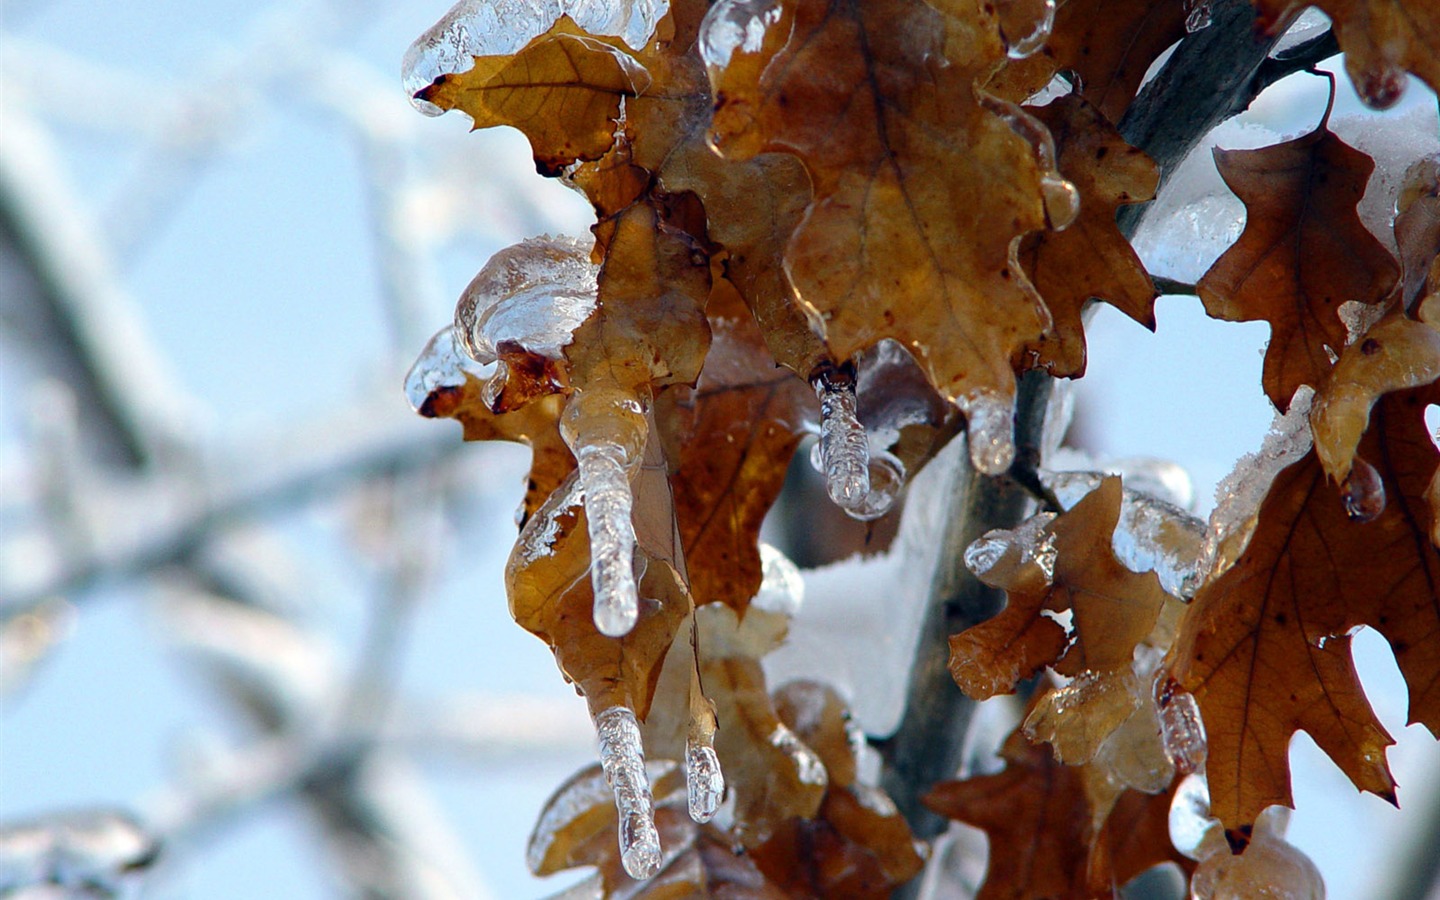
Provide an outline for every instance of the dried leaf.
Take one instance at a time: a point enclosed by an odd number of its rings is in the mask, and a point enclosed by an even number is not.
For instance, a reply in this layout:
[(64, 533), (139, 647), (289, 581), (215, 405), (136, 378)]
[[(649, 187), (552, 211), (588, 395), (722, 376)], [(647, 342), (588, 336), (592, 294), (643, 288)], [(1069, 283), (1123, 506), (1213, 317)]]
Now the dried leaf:
[[(788, 152), (800, 157), (810, 174), (815, 196), (785, 252), (786, 269), (795, 292), (824, 325), (826, 342), (836, 359), (845, 359), (889, 336), (911, 349), (938, 390), (952, 398), (975, 394), (1014, 395), (1009, 359), (1019, 344), (1036, 338), (1046, 323), (1046, 313), (1012, 259), (1015, 240), (1044, 224), (1035, 154), (1009, 126), (980, 102), (973, 87), (1004, 59), (995, 18), (976, 5), (955, 5), (956, 16), (945, 16), (919, 0), (829, 3), (822, 0), (789, 0), (766, 30), (761, 52), (711, 73), (718, 104), (712, 142), (732, 158), (744, 158), (761, 149)], [(782, 49), (772, 35), (789, 35)]]
[(1410, 691), (1410, 719), (1440, 734), (1440, 553), (1435, 546), (1434, 482), (1440, 458), (1425, 428), (1425, 406), (1440, 399), (1435, 385), (1385, 395), (1376, 405), (1356, 456), (1373, 462), (1388, 503), (1371, 521), (1354, 521), (1313, 451), (1278, 474), (1261, 505), (1253, 536), (1235, 565), (1202, 587), (1182, 625), (1173, 656), (1173, 675), (1199, 701), (1209, 740), (1208, 772), (1213, 811), (1238, 843), (1261, 810), (1272, 804), (1290, 804), (1288, 749), (1293, 732), (1305, 729), (1358, 787), (1394, 801), (1394, 786), (1384, 759), (1390, 739), (1365, 700), (1349, 652), (1351, 629), (1370, 624), (1389, 640)]
[(761, 584), (759, 533), (765, 516), (778, 495), (796, 447), (815, 414), (815, 396), (805, 383), (775, 365), (765, 348), (758, 329), (741, 306), (741, 317), (713, 321), (714, 340), (696, 388), (669, 389), (657, 399), (656, 414), (670, 467), (675, 514), (689, 566), (690, 589), (698, 604), (721, 601), (742, 614)]
[(1072, 71), (1078, 76), (1081, 95), (1112, 123), (1119, 123), (1140, 87), (1148, 68), (1164, 51), (1186, 35), (1184, 0), (1062, 0), (1056, 11), (1052, 33), (1045, 47), (1031, 57), (1009, 62), (987, 88), (1019, 103), (1045, 86), (1058, 71)]
[[(1095, 809), (1088, 795), (1085, 769), (1059, 764), (1046, 747), (1029, 744), (1018, 729), (1007, 738), (1000, 752), (1007, 765), (1001, 773), (939, 783), (922, 799), (935, 812), (983, 829), (990, 838), (991, 855), (985, 879), (975, 900), (1087, 900), (1118, 895), (1116, 889), (1144, 870), (1164, 862), (1186, 862), (1169, 844), (1167, 822), (1170, 792), (1152, 796), (1125, 790), (1108, 811)], [(1146, 829), (1146, 834), (1131, 833), (1137, 826)]]
[(1399, 269), (1387, 250), (1366, 229), (1355, 211), (1375, 163), (1334, 136), (1323, 122), (1315, 131), (1293, 140), (1257, 150), (1214, 151), (1222, 178), (1247, 206), (1246, 226), (1237, 242), (1222, 255), (1196, 286), (1210, 316), (1233, 321), (1268, 320), (1272, 334), (1265, 356), (1263, 383), (1268, 398), (1283, 412), (1300, 384), (1320, 385), (1332, 367), (1327, 350), (1337, 353), (1346, 344), (1346, 329), (1336, 310), (1348, 300), (1374, 305), (1386, 299), (1397, 280)]
[[(981, 575), (982, 581), (1007, 591), (1007, 606), (998, 615), (950, 638), (950, 670), (963, 691), (977, 699), (1014, 691), (1017, 681), (1053, 663), (1070, 675), (1084, 670), (1107, 671), (1130, 665), (1134, 647), (1152, 631), (1166, 596), (1153, 572), (1137, 576), (1117, 560), (1110, 545), (1122, 499), (1121, 480), (1111, 477), (1046, 528), (1040, 541), (1054, 540), (1053, 578), (1049, 578), (1040, 564), (1032, 560), (1017, 568), (996, 567)], [(1074, 609), (1074, 638), (1044, 613)]]
[(1345, 56), (1346, 69), (1362, 98), (1373, 107), (1385, 108), (1397, 101), (1403, 90), (1406, 71), (1418, 76), (1434, 90), (1440, 90), (1440, 10), (1429, 0), (1253, 0), (1260, 15), (1258, 26), (1274, 33), (1286, 26), (1304, 8), (1312, 5), (1324, 11), (1333, 21), (1340, 47)]
[(1059, 171), (1078, 188), (1081, 200), (1079, 217), (1066, 230), (1034, 233), (1023, 239), (1018, 257), (1051, 312), (1054, 327), (1044, 340), (1026, 349), (1025, 365), (1043, 367), (1056, 376), (1078, 377), (1084, 373), (1086, 361), (1081, 311), (1090, 298), (1101, 298), (1151, 330), (1155, 328), (1154, 303), (1157, 293), (1136, 253), (1116, 226), (1116, 210), (1122, 205), (1152, 199), (1158, 184), (1159, 170), (1143, 152), (1128, 145), (1092, 105), (1073, 94), (1029, 111), (1048, 127), (1055, 140)]

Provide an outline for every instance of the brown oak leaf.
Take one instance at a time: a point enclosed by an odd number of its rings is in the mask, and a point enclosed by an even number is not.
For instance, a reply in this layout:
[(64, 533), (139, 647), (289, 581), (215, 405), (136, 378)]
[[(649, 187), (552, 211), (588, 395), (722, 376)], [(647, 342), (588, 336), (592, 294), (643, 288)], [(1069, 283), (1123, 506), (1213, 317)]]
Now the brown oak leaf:
[(1259, 26), (1274, 34), (1286, 27), (1301, 10), (1312, 5), (1324, 11), (1333, 21), (1340, 47), (1345, 57), (1346, 69), (1362, 98), (1377, 108), (1389, 107), (1398, 100), (1403, 90), (1407, 71), (1419, 77), (1434, 90), (1440, 90), (1440, 9), (1430, 0), (1253, 0), (1260, 15)]
[(1331, 369), (1330, 352), (1338, 353), (1346, 342), (1346, 329), (1336, 310), (1348, 300), (1374, 305), (1387, 298), (1399, 275), (1395, 260), (1367, 230), (1355, 211), (1374, 166), (1372, 159), (1336, 138), (1323, 121), (1317, 129), (1297, 139), (1255, 150), (1215, 150), (1216, 163), (1225, 182), (1247, 206), (1247, 220), (1241, 236), (1202, 277), (1196, 288), (1209, 316), (1232, 321), (1268, 320), (1272, 330), (1264, 361), (1263, 384), (1267, 396), (1283, 412), (1300, 384), (1319, 385)]
[(1044, 367), (1054, 375), (1077, 377), (1085, 372), (1086, 358), (1081, 310), (1092, 297), (1105, 300), (1147, 328), (1155, 330), (1154, 303), (1157, 293), (1139, 257), (1117, 227), (1115, 213), (1121, 205), (1153, 199), (1159, 177), (1158, 167), (1141, 151), (1128, 145), (1096, 109), (1079, 96), (1073, 94), (1029, 111), (1048, 127), (1055, 140), (1059, 171), (1079, 189), (1081, 204), (1078, 219), (1062, 231), (1048, 230), (1025, 237), (1018, 257), (1052, 314), (1053, 327), (1044, 340), (1025, 349), (1025, 365)]
[(1030, 57), (1009, 62), (993, 79), (987, 88), (1018, 103), (1044, 87), (1058, 71), (1072, 71), (1078, 76), (1080, 94), (1112, 123), (1119, 123), (1139, 89), (1151, 64), (1168, 48), (1186, 35), (1184, 0), (1062, 0), (1056, 10), (1053, 28), (1045, 47)]
[[(1152, 631), (1166, 597), (1154, 573), (1134, 574), (1124, 567), (1114, 555), (1110, 540), (1118, 520), (1122, 495), (1120, 479), (1111, 477), (1043, 530), (1037, 544), (1050, 544), (1054, 576), (1049, 578), (1037, 559), (1015, 560), (1016, 550), (979, 575), (982, 581), (1007, 591), (1007, 605), (999, 614), (950, 638), (950, 671), (966, 694), (976, 699), (1013, 692), (1018, 681), (1054, 663), (1069, 675), (1085, 670), (1107, 671), (1131, 664), (1134, 647)], [(1074, 610), (1074, 637), (1044, 613)]]
[(1012, 355), (1023, 342), (1037, 338), (1049, 318), (1013, 258), (1017, 238), (1045, 223), (1035, 153), (1003, 119), (983, 104), (973, 87), (1005, 59), (996, 20), (978, 4), (950, 4), (956, 15), (944, 15), (920, 0), (843, 1), (786, 0), (763, 37), (763, 49), (744, 65), (712, 69), (717, 106), (713, 142), (723, 153), (742, 160), (760, 149), (792, 153), (806, 163), (815, 195), (785, 251), (786, 270), (798, 299), (813, 312), (836, 359), (845, 359), (889, 336), (911, 349), (936, 388), (950, 398), (984, 394), (1013, 396)]
[(1385, 748), (1392, 742), (1365, 700), (1350, 654), (1350, 631), (1361, 624), (1376, 628), (1390, 643), (1410, 691), (1410, 719), (1440, 734), (1440, 552), (1434, 542), (1436, 473), (1440, 458), (1424, 423), (1425, 407), (1440, 400), (1440, 390), (1434, 384), (1384, 395), (1375, 405), (1356, 456), (1372, 462), (1387, 500), (1385, 508), (1368, 521), (1351, 519), (1339, 488), (1329, 481), (1314, 451), (1277, 474), (1259, 508), (1253, 534), (1235, 564), (1203, 585), (1183, 622), (1172, 655), (1172, 674), (1199, 702), (1209, 741), (1207, 769), (1213, 810), (1237, 844), (1266, 805), (1291, 803), (1287, 755), (1292, 735), (1304, 729), (1358, 787), (1394, 801), (1394, 786), (1385, 761)]
[(1118, 888), (1146, 869), (1169, 861), (1190, 866), (1169, 843), (1166, 823), (1173, 790), (1153, 796), (1130, 790), (1123, 792), (1096, 826), (1096, 811), (1087, 791), (1085, 768), (1062, 765), (1044, 745), (1031, 745), (1018, 729), (1007, 738), (1000, 752), (1007, 765), (1002, 772), (937, 784), (922, 800), (934, 812), (983, 829), (990, 838), (990, 864), (975, 900), (1083, 900), (1118, 897)]

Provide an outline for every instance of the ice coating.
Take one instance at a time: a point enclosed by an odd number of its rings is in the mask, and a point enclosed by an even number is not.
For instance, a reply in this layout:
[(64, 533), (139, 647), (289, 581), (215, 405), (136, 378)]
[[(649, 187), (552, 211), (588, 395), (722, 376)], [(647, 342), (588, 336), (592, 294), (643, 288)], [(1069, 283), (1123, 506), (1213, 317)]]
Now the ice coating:
[(489, 370), (474, 363), (458, 346), (456, 332), (454, 326), (446, 326), (432, 336), (406, 375), (404, 386), (406, 397), (412, 408), (418, 412), (423, 408), (428, 398), (436, 391), (443, 388), (458, 388), (464, 386), (467, 373), (482, 380), (489, 376)]
[(1032, 562), (1039, 565), (1048, 583), (1052, 580), (1058, 553), (1054, 543), (1054, 536), (1046, 531), (1057, 515), (1053, 513), (1047, 512), (1032, 516), (1014, 529), (991, 529), (967, 547), (963, 559), (966, 566), (976, 577), (993, 584), (1008, 581), (1020, 566)]
[(1260, 827), (1266, 817), (1262, 816), (1256, 830), (1257, 834), (1243, 854), (1237, 856), (1223, 850), (1212, 853), (1203, 859), (1192, 877), (1190, 894), (1194, 900), (1253, 900), (1258, 897), (1267, 900), (1324, 900), (1326, 894), (1322, 877), (1313, 862), (1303, 852), (1280, 837)]
[(1166, 680), (1157, 684), (1155, 701), (1159, 719), (1162, 743), (1166, 755), (1177, 770), (1183, 773), (1195, 773), (1203, 770), (1207, 754), (1207, 741), (1199, 707), (1194, 697), (1173, 681)]
[(634, 568), (636, 538), (632, 518), (633, 498), (629, 475), (639, 464), (648, 431), (644, 407), (639, 399), (622, 391), (602, 388), (576, 392), (568, 403), (561, 422), (562, 436), (576, 457), (579, 483), (584, 499), (590, 543), (595, 626), (602, 634), (619, 638), (629, 633), (638, 619), (639, 604)]
[(869, 489), (859, 506), (845, 510), (850, 517), (863, 521), (870, 521), (886, 515), (893, 507), (904, 487), (906, 476), (905, 466), (898, 458), (886, 451), (877, 451), (872, 445), (868, 467)]
[(686, 777), (688, 810), (691, 818), (698, 823), (708, 822), (715, 816), (723, 799), (725, 788), (725, 783), (719, 760), (713, 745), (713, 735), (693, 736), (686, 742)]
[(1014, 59), (1021, 59), (1032, 55), (1042, 47), (1052, 32), (1056, 8), (1055, 0), (1044, 0), (1041, 4), (1041, 14), (1036, 20), (1032, 31), (1027, 34), (1017, 35), (1004, 35), (1008, 57)]
[[(1112, 551), (1126, 568), (1136, 573), (1155, 572), (1165, 590), (1173, 596), (1187, 599), (1193, 596), (1201, 581), (1200, 556), (1206, 534), (1206, 523), (1166, 501), (1127, 487), (1123, 489), (1121, 511), (1112, 540)], [(1069, 509), (1100, 484), (1105, 476), (1098, 472), (1042, 472), (1041, 479), (1055, 494), (1065, 508)]]
[(1374, 520), (1384, 511), (1386, 504), (1386, 496), (1384, 484), (1377, 470), (1363, 459), (1357, 457), (1352, 460), (1351, 470), (1342, 484), (1341, 496), (1348, 518), (1358, 522), (1368, 522)]
[(766, 30), (780, 20), (782, 11), (780, 0), (719, 0), (708, 9), (701, 26), (699, 36), (699, 47), (702, 58), (708, 67), (723, 68), (728, 64), (736, 51), (755, 53), (761, 50)]
[(1225, 844), (1219, 832), (1217, 821), (1210, 816), (1210, 801), (1207, 783), (1203, 774), (1189, 774), (1179, 785), (1172, 800), (1168, 818), (1170, 837), (1173, 847), (1187, 858), (1198, 861)]
[(633, 711), (623, 706), (607, 708), (595, 717), (601, 767), (614, 796), (619, 818), (619, 847), (623, 866), (627, 874), (638, 880), (650, 878), (659, 871), (662, 853), (655, 821), (649, 780), (647, 776), (639, 725)]
[(815, 380), (814, 387), (821, 406), (821, 434), (818, 446), (820, 469), (826, 480), (827, 491), (832, 501), (847, 511), (861, 508), (870, 489), (869, 472), (869, 445), (865, 430), (858, 420), (854, 377), (838, 370), (822, 374)]
[(427, 115), (439, 115), (443, 110), (425, 101), (415, 99), (416, 94), (442, 76), (472, 69), (475, 56), (512, 55), (549, 30), (562, 15), (568, 15), (579, 27), (593, 35), (618, 36), (633, 49), (642, 49), (669, 8), (668, 0), (461, 0), (439, 21), (418, 38), (407, 51), (402, 62), (402, 85), (414, 106)]
[(1015, 458), (1014, 430), (1013, 425), (1014, 412), (1013, 401), (995, 394), (982, 393), (959, 399), (958, 404), (966, 418), (967, 437), (972, 465), (983, 474), (1000, 475), (1008, 471)]
[(595, 310), (598, 268), (590, 261), (590, 244), (569, 237), (541, 235), (506, 248), (494, 254), (463, 292), (455, 310), (455, 329), (459, 340), (470, 357), (481, 364), (496, 361), (500, 345), (515, 345), (529, 353), (555, 360), (562, 359), (562, 349), (571, 342), (575, 330)]
[[(598, 773), (588, 769), (563, 784), (546, 804), (527, 844), (526, 863), (532, 874), (539, 875), (546, 856), (562, 831), (585, 813), (612, 799), (613, 793), (602, 771)], [(645, 763), (647, 781), (653, 785), (675, 770), (675, 762), (662, 760)]]
[(1063, 230), (1073, 223), (1079, 212), (1080, 199), (1078, 189), (1060, 174), (1057, 164), (1057, 154), (1052, 134), (1041, 121), (1014, 103), (986, 95), (981, 98), (987, 109), (1005, 121), (1010, 128), (1031, 146), (1039, 169), (1043, 203), (1049, 226), (1055, 230)]
[(1243, 551), (1253, 530), (1255, 515), (1276, 474), (1300, 459), (1310, 450), (1313, 442), (1308, 419), (1314, 392), (1309, 386), (1302, 386), (1296, 393), (1286, 414), (1277, 417), (1257, 454), (1248, 455), (1237, 462), (1236, 467), (1216, 488), (1216, 505), (1211, 515), (1200, 567), (1204, 577), (1226, 570)]

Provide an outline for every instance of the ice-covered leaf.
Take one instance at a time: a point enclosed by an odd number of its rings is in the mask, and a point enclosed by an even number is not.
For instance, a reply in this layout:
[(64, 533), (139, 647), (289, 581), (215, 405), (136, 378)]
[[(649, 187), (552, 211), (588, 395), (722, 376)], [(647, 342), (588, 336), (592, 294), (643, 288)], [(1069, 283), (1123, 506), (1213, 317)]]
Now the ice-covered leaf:
[(1310, 417), (1317, 453), (1326, 472), (1335, 483), (1344, 485), (1350, 477), (1357, 448), (1370, 420), (1373, 404), (1385, 394), (1430, 383), (1440, 377), (1440, 322), (1432, 324), (1408, 319), (1397, 308), (1374, 325), (1354, 343), (1345, 348), (1329, 377), (1312, 402)]
[(1085, 341), (1080, 311), (1091, 298), (1103, 299), (1153, 331), (1156, 290), (1138, 257), (1116, 225), (1116, 210), (1122, 205), (1152, 199), (1158, 183), (1159, 170), (1143, 152), (1127, 144), (1096, 109), (1074, 93), (1031, 111), (1050, 130), (1056, 144), (1059, 171), (1077, 187), (1081, 200), (1079, 217), (1063, 231), (1049, 230), (1027, 236), (1021, 243), (1019, 259), (1050, 311), (1054, 323), (1044, 340), (1026, 349), (1023, 364), (1043, 367), (1060, 376), (1080, 376), (1085, 370)]
[[(1119, 515), (1122, 492), (1120, 478), (1111, 478), (1040, 532), (1036, 542), (1049, 545), (1053, 568), (1048, 573), (1040, 555), (1017, 565), (995, 565), (977, 573), (984, 582), (1007, 591), (1007, 605), (998, 615), (950, 638), (950, 671), (965, 692), (978, 699), (1013, 691), (1017, 682), (1047, 665), (1057, 665), (1069, 675), (1085, 670), (1106, 671), (1130, 665), (1134, 647), (1152, 631), (1166, 597), (1154, 573), (1136, 574), (1125, 568), (1111, 551), (1111, 540)], [(1074, 610), (1073, 636), (1046, 614)]]
[(1429, 0), (1253, 0), (1260, 14), (1259, 27), (1276, 30), (1285, 28), (1301, 10), (1312, 5), (1322, 10), (1333, 20), (1340, 47), (1345, 56), (1346, 69), (1362, 100), (1374, 108), (1387, 108), (1399, 100), (1405, 85), (1407, 72), (1417, 75), (1434, 90), (1440, 90), (1440, 9)]
[[(843, 360), (889, 336), (912, 350), (937, 389), (950, 398), (1014, 395), (1010, 357), (1021, 344), (1038, 336), (1048, 317), (1013, 257), (1015, 240), (1045, 223), (1036, 153), (974, 90), (1005, 58), (996, 18), (978, 5), (951, 4), (949, 16), (918, 0), (831, 4), (817, 0), (784, 0), (758, 19), (756, 39), (711, 71), (717, 103), (713, 141), (723, 154), (742, 159), (764, 149), (792, 153), (805, 162), (815, 192), (805, 217), (785, 250), (786, 270), (798, 298), (813, 312), (835, 357)], [(754, 6), (731, 0), (724, 9)]]
[(989, 88), (1019, 103), (1049, 83), (1054, 74), (1065, 69), (1078, 74), (1082, 96), (1112, 123), (1118, 123), (1136, 94), (1152, 62), (1185, 34), (1185, 0), (1060, 0), (1050, 38), (1041, 51), (1025, 59), (1012, 61), (992, 81)]
[(783, 483), (791, 457), (814, 415), (814, 397), (806, 384), (772, 361), (755, 324), (741, 306), (736, 317), (713, 321), (714, 340), (696, 387), (670, 389), (657, 400), (657, 420), (670, 469), (676, 519), (687, 558), (691, 591), (697, 603), (723, 602), (742, 613), (761, 584), (760, 528)]
[(1403, 273), (1401, 301), (1408, 310), (1413, 310), (1423, 296), (1440, 289), (1440, 158), (1429, 157), (1414, 164), (1407, 170), (1397, 204), (1394, 231)]
[(774, 835), (750, 853), (757, 866), (792, 897), (835, 898), (885, 898), (920, 872), (926, 858), (897, 807), (883, 791), (856, 781), (856, 759), (844, 703), (834, 691), (815, 682), (801, 681), (788, 684), (775, 691), (774, 699), (780, 719), (823, 759), (830, 778), (823, 803), (814, 818), (796, 818), (776, 829)]
[(1026, 900), (1043, 897), (1055, 900), (1083, 900), (1114, 896), (1114, 890), (1153, 865), (1184, 861), (1169, 843), (1166, 826), (1171, 791), (1152, 796), (1129, 790), (1119, 794), (1108, 810), (1096, 806), (1087, 789), (1085, 769), (1060, 764), (1045, 745), (1031, 745), (1018, 729), (1007, 738), (1000, 752), (1007, 766), (999, 773), (939, 783), (923, 798), (926, 805), (937, 813), (984, 829), (990, 837), (990, 862), (976, 900)]
[(1367, 231), (1356, 210), (1374, 166), (1372, 159), (1336, 138), (1323, 121), (1314, 131), (1293, 140), (1254, 150), (1215, 150), (1216, 161), (1223, 179), (1247, 206), (1247, 220), (1240, 238), (1209, 268), (1196, 287), (1210, 316), (1233, 321), (1266, 320), (1272, 329), (1263, 370), (1263, 389), (1278, 409), (1285, 410), (1299, 385), (1319, 385), (1332, 366), (1330, 355), (1345, 347), (1347, 332), (1338, 310), (1343, 302), (1378, 303), (1387, 298), (1399, 275), (1398, 266), (1384, 246)]
[(1435, 545), (1434, 481), (1440, 458), (1426, 428), (1423, 411), (1440, 397), (1434, 384), (1385, 395), (1375, 405), (1355, 456), (1369, 461), (1387, 503), (1374, 516), (1356, 518), (1312, 451), (1280, 472), (1263, 498), (1249, 543), (1235, 563), (1203, 586), (1182, 624), (1173, 654), (1173, 677), (1197, 698), (1209, 740), (1208, 773), (1214, 812), (1236, 841), (1266, 805), (1291, 803), (1287, 749), (1295, 730), (1306, 730), (1357, 786), (1393, 800), (1395, 790), (1384, 757), (1391, 740), (1365, 700), (1350, 654), (1350, 634), (1357, 625), (1374, 626), (1390, 643), (1410, 691), (1410, 719), (1440, 734), (1440, 552)]

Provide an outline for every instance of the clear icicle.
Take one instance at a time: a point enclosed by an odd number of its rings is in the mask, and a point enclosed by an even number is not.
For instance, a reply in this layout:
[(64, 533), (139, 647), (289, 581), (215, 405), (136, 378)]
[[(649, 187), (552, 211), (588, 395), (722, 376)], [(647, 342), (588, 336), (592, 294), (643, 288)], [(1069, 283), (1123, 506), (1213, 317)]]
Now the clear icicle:
[(619, 847), (624, 870), (633, 878), (640, 880), (652, 877), (659, 871), (662, 853), (655, 821), (650, 786), (646, 771), (639, 725), (633, 711), (623, 705), (605, 709), (595, 718), (602, 769), (614, 795), (619, 817)]
[(820, 469), (826, 480), (828, 494), (833, 502), (847, 511), (861, 509), (870, 490), (868, 441), (864, 427), (858, 421), (854, 377), (840, 370), (835, 370), (822, 375), (813, 383), (821, 406), (821, 434), (818, 446)]
[(725, 782), (718, 757), (713, 746), (713, 735), (692, 735), (686, 746), (686, 778), (689, 816), (698, 823), (708, 822), (716, 815), (724, 795)]
[(594, 618), (597, 629), (609, 637), (624, 637), (634, 626), (640, 613), (634, 568), (636, 539), (631, 515), (633, 502), (629, 476), (640, 460), (648, 432), (643, 403), (636, 397), (618, 389), (598, 388), (578, 392), (571, 397), (561, 421), (562, 435), (577, 459), (579, 484), (583, 492), (591, 551), (591, 577), (594, 596)]
[(869, 490), (859, 505), (845, 511), (853, 518), (864, 521), (877, 519), (887, 514), (892, 508), (905, 485), (906, 473), (904, 464), (895, 456), (885, 451), (876, 451), (872, 449), (868, 466)]
[(1205, 29), (1211, 24), (1212, 14), (1212, 0), (1186, 0), (1184, 7), (1186, 16), (1185, 25), (1187, 33), (1193, 33)]
[(1013, 427), (1014, 409), (1012, 400), (994, 394), (983, 393), (961, 398), (958, 403), (967, 420), (966, 428), (972, 465), (983, 474), (999, 475), (1008, 471), (1014, 460), (1016, 452)]
[(1354, 457), (1350, 471), (1342, 485), (1341, 496), (1348, 518), (1360, 522), (1369, 522), (1381, 515), (1386, 507), (1386, 495), (1383, 481), (1375, 468), (1359, 457)]
[(1179, 772), (1192, 773), (1203, 770), (1207, 754), (1207, 742), (1201, 714), (1195, 698), (1172, 680), (1166, 680), (1157, 684), (1156, 701), (1163, 745), (1166, 755)]

